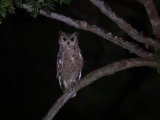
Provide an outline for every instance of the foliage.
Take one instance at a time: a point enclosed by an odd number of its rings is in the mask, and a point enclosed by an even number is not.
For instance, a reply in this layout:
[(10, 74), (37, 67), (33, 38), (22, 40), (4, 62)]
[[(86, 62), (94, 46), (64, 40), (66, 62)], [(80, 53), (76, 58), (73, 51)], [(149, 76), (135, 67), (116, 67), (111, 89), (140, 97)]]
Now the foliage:
[[(155, 52), (155, 56), (159, 61), (160, 59), (160, 49), (156, 49)], [(160, 67), (158, 67), (156, 68), (158, 73), (160, 74)]]
[(18, 6), (23, 5), (21, 4), (26, 4), (30, 7), (31, 13), (35, 18), (37, 16), (40, 9), (41, 9), (47, 12), (51, 12), (54, 11), (56, 5), (58, 4), (62, 5), (63, 4), (70, 4), (71, 0), (13, 0), (15, 1), (11, 0), (0, 0), (0, 23), (4, 17), (5, 18), (8, 14), (13, 13), (15, 12), (15, 8)]
[(155, 55), (157, 59), (160, 59), (160, 49), (156, 49), (155, 51)]
[(0, 21), (1, 23), (1, 19), (7, 17), (5, 16), (9, 13), (14, 13), (14, 9), (16, 8), (14, 8), (12, 0), (1, 0), (0, 3)]
[[(71, 0), (60, 0), (61, 5), (62, 3), (66, 4), (70, 4)], [(59, 0), (57, 0), (57, 1), (58, 1)]]

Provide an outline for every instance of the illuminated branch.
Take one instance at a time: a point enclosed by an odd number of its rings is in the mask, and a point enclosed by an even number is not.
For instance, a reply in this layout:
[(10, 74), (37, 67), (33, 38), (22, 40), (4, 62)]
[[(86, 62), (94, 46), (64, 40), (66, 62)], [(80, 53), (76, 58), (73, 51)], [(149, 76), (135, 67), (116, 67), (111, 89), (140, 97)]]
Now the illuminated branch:
[(127, 69), (135, 67), (145, 66), (152, 67), (156, 67), (160, 66), (160, 61), (152, 60), (153, 59), (139, 58), (129, 58), (131, 59), (127, 59), (116, 62), (113, 63), (105, 66), (99, 69), (93, 71), (80, 80), (80, 82), (78, 83), (72, 88), (57, 99), (57, 100), (50, 109), (46, 115), (43, 120), (52, 120), (65, 103), (77, 92), (83, 88), (105, 76), (110, 76), (108, 75), (115, 74), (117, 72)]
[(117, 24), (119, 27), (120, 28), (124, 31), (131, 37), (135, 40), (139, 42), (144, 43), (155, 48), (160, 48), (160, 42), (157, 40), (156, 40), (149, 38), (146, 37), (140, 33), (129, 24), (124, 20), (116, 15), (112, 10), (107, 4), (104, 4), (104, 2), (100, 0), (88, 0), (91, 2), (101, 10), (101, 12)]
[(149, 17), (153, 30), (157, 38), (160, 38), (160, 18), (157, 11), (153, 0), (137, 0), (144, 5), (147, 13)]
[[(50, 18), (55, 19), (62, 22), (66, 23), (66, 24), (76, 28), (78, 29), (82, 29), (86, 31), (89, 31), (109, 41), (116, 44), (117, 45), (118, 45), (141, 57), (153, 57), (153, 54), (146, 51), (140, 47), (136, 44), (132, 42), (127, 41), (121, 38), (116, 37), (118, 36), (113, 36), (111, 32), (107, 33), (102, 29), (98, 27), (95, 25), (91, 25), (85, 21), (75, 20), (69, 17), (67, 17), (65, 16), (54, 12), (49, 14), (44, 11), (40, 10), (40, 14)], [(26, 5), (22, 5), (22, 9), (23, 8), (29, 11), (29, 7)]]

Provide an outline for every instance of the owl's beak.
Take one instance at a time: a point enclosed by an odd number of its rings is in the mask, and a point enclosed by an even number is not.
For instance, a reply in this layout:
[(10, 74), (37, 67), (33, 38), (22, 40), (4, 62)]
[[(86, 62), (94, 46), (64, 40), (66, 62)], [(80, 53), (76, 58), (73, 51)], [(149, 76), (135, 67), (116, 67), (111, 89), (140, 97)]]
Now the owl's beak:
[(71, 41), (67, 41), (67, 45), (69, 46), (70, 42)]

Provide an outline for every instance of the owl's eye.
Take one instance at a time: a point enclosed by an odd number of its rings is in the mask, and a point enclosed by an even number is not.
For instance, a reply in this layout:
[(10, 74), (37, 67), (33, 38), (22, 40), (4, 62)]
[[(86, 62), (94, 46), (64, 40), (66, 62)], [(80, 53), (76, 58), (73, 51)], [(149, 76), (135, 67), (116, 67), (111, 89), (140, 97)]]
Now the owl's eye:
[(68, 39), (64, 38), (62, 39), (65, 41)]
[(74, 41), (74, 38), (69, 39), (72, 41)]

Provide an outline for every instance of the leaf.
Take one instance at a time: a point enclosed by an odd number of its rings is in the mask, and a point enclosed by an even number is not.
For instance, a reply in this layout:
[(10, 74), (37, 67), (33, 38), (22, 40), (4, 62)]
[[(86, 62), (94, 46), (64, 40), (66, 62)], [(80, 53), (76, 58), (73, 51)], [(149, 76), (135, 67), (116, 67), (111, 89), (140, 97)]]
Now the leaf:
[(38, 0), (39, 3), (44, 3), (44, 0)]
[(69, 5), (72, 0), (60, 0), (60, 4), (63, 3), (68, 5), (68, 3)]
[(0, 12), (0, 16), (4, 18), (5, 16), (6, 18), (6, 13), (4, 12)]
[(155, 53), (156, 58), (160, 59), (160, 49), (157, 49), (156, 48)]
[(145, 44), (145, 48), (148, 49), (149, 49), (149, 45), (147, 44)]
[(157, 71), (160, 75), (160, 68), (157, 68)]

